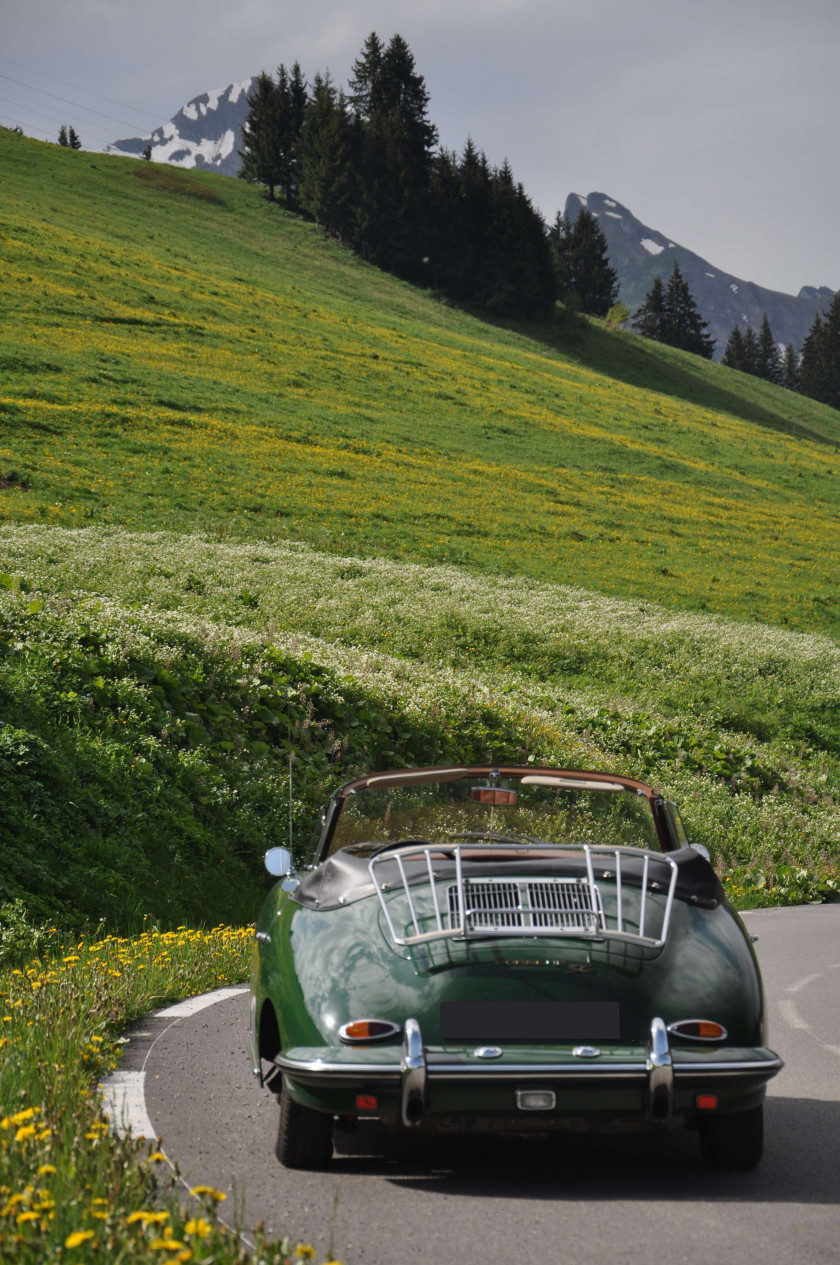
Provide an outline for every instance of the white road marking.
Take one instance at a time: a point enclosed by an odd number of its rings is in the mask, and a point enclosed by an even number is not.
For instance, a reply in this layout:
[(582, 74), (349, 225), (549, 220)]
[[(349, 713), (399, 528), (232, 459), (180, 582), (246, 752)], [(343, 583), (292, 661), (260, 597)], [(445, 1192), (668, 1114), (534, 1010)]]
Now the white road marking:
[(108, 1118), (113, 1129), (121, 1136), (125, 1137), (130, 1132), (136, 1137), (140, 1137), (153, 1141), (156, 1135), (146, 1109), (144, 1089), (145, 1071), (116, 1071), (102, 1083), (103, 1103), (103, 1111)]
[(787, 990), (790, 993), (794, 993), (799, 991), (811, 983), (821, 978), (821, 973), (815, 973), (807, 976), (790, 986)]
[[(103, 1110), (115, 1131), (121, 1136), (131, 1135), (154, 1141), (156, 1135), (145, 1105), (145, 1065), (158, 1040), (176, 1023), (195, 1014), (208, 1007), (248, 991), (248, 985), (220, 988), (151, 1013), (155, 1017), (171, 1020), (153, 1041), (144, 1058), (143, 1069), (132, 1071), (116, 1071), (102, 1082)], [(136, 1036), (150, 1034), (137, 1032)]]
[(234, 996), (247, 990), (247, 986), (238, 986), (218, 989), (208, 993), (194, 997), (178, 1003), (159, 1011), (154, 1012), (157, 1017), (185, 1018), (189, 1017), (205, 1008)]
[[(778, 1008), (783, 1020), (789, 1027), (804, 1031), (824, 1049), (836, 1056), (840, 1057), (840, 1047), (825, 1042), (801, 1016), (791, 996), (787, 996), (778, 1002)], [(806, 976), (789, 986), (787, 990), (787, 994), (795, 994), (823, 977), (824, 972)], [(840, 969), (840, 963), (830, 964), (829, 969)]]

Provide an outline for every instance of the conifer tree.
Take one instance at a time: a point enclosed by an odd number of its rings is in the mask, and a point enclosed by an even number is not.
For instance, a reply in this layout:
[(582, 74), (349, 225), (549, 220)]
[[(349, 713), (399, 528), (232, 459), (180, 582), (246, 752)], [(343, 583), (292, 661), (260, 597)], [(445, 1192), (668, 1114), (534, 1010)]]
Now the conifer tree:
[(283, 158), (280, 137), (280, 113), (277, 87), (271, 75), (261, 72), (249, 96), (249, 109), (242, 131), (241, 167), (238, 174), (240, 178), (267, 186), (269, 200), (274, 200), (275, 190), (283, 180)]
[(74, 128), (71, 125), (68, 130), (68, 143), (69, 147), (75, 150), (81, 149), (81, 141)]
[(429, 208), (433, 148), (438, 132), (428, 118), (429, 95), (406, 40), (395, 34), (385, 49), (374, 32), (369, 36), (353, 69), (350, 99), (361, 125), (359, 160), (361, 194), (357, 208), (357, 236), (367, 243), (369, 255), (377, 262), (413, 280), (423, 280), (423, 259), (429, 254), (423, 236)]
[(796, 392), (800, 390), (799, 375), (799, 355), (793, 343), (789, 342), (781, 359), (780, 376), (780, 384), (789, 390)]
[(761, 327), (758, 337), (758, 376), (771, 383), (778, 384), (780, 380), (781, 369), (780, 354), (770, 326), (767, 314), (764, 313)]
[(659, 341), (664, 341), (665, 323), (665, 300), (664, 289), (661, 277), (657, 274), (654, 278), (651, 288), (648, 292), (643, 303), (633, 317), (632, 327), (644, 336)]
[(744, 340), (740, 327), (736, 323), (731, 332), (725, 348), (721, 363), (725, 366), (743, 371), (745, 358), (744, 349)]
[(307, 104), (298, 146), (298, 201), (301, 208), (330, 232), (342, 238), (349, 233), (353, 218), (353, 203), (357, 192), (354, 161), (355, 133), (343, 92), (338, 92), (328, 74), (315, 76), (311, 97)]
[(275, 113), (274, 124), (278, 183), (284, 194), (287, 204), (293, 204), (297, 195), (298, 177), (298, 144), (303, 125), (307, 100), (307, 88), (299, 63), (295, 62), (290, 73), (282, 63), (278, 68), (275, 95)]
[(825, 330), (821, 314), (817, 312), (811, 327), (802, 345), (799, 368), (801, 393), (813, 399), (822, 400), (823, 382), (825, 375), (825, 357), (826, 345)]
[(379, 89), (384, 47), (376, 32), (372, 32), (365, 41), (361, 53), (354, 63), (349, 83), (350, 89), (349, 100), (358, 118), (364, 122), (370, 121), (371, 116), (379, 109)]
[(748, 326), (743, 336), (743, 359), (742, 370), (754, 376), (759, 376), (760, 360), (760, 348), (759, 341), (752, 326)]
[(606, 238), (598, 223), (597, 217), (587, 208), (582, 207), (564, 245), (562, 265), (563, 272), (559, 296), (562, 302), (575, 295), (580, 310), (590, 315), (604, 317), (617, 300), (619, 287), (615, 270), (610, 266)]
[(840, 409), (840, 292), (836, 292), (826, 315), (824, 326), (824, 363), (823, 396), (824, 401), (835, 409)]
[(662, 340), (668, 344), (711, 359), (714, 351), (715, 342), (706, 332), (708, 325), (701, 316), (676, 260), (665, 292), (664, 309), (664, 336)]
[(558, 297), (569, 294), (571, 287), (570, 281), (571, 271), (569, 252), (571, 225), (559, 210), (553, 223), (547, 232), (551, 249), (555, 276), (556, 290)]
[(57, 142), (60, 147), (69, 147), (69, 141), (67, 129), (65, 125), (61, 125), (59, 129)]

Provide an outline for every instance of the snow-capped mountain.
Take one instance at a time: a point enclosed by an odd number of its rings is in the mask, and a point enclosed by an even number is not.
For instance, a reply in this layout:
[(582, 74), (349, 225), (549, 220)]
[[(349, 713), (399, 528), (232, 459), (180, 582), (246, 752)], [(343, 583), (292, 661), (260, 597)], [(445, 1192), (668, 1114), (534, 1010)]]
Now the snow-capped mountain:
[(124, 154), (139, 157), (150, 145), (152, 161), (166, 162), (183, 167), (211, 169), (226, 175), (236, 175), (240, 167), (241, 130), (248, 112), (248, 95), (254, 82), (252, 77), (222, 89), (203, 93), (188, 102), (167, 122), (146, 137), (134, 137), (118, 140), (107, 146), (105, 152)]
[(827, 287), (804, 286), (796, 296), (773, 291), (724, 272), (662, 233), (643, 224), (623, 205), (597, 191), (585, 197), (573, 193), (567, 198), (564, 215), (573, 221), (584, 205), (595, 214), (607, 240), (610, 262), (618, 275), (621, 299), (634, 313), (641, 305), (657, 273), (666, 284), (676, 259), (716, 344), (715, 357), (720, 360), (732, 329), (737, 322), (743, 330), (750, 326), (757, 332), (766, 313), (776, 341), (784, 346), (789, 342), (800, 348), (817, 311), (826, 311), (834, 292)]

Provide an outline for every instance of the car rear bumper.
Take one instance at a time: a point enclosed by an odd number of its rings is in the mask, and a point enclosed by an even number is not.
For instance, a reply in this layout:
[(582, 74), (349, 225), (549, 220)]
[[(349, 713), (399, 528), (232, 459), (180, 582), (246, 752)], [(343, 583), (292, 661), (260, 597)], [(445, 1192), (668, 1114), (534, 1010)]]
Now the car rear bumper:
[(531, 1120), (539, 1113), (547, 1129), (574, 1115), (639, 1116), (652, 1125), (693, 1117), (703, 1110), (697, 1100), (714, 1100), (716, 1111), (744, 1110), (762, 1100), (766, 1082), (780, 1071), (784, 1063), (771, 1049), (734, 1047), (671, 1049), (664, 1023), (654, 1018), (647, 1048), (612, 1046), (599, 1051), (586, 1047), (552, 1048), (525, 1046), (425, 1049), (415, 1020), (406, 1021), (402, 1046), (293, 1048), (274, 1059), (293, 1096), (307, 1105), (341, 1115), (357, 1115), (356, 1098), (360, 1095), (375, 1096), (382, 1116), (394, 1115), (407, 1127), (417, 1127), (437, 1116), (525, 1116), (517, 1107), (523, 1095), (540, 1089), (554, 1105), (548, 1110), (526, 1114)]

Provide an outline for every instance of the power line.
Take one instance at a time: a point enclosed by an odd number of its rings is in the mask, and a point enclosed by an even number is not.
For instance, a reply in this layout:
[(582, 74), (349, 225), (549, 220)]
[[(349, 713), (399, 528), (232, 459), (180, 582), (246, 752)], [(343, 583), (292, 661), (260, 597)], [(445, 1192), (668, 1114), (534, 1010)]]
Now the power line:
[(80, 110), (95, 114), (133, 130), (135, 129), (136, 125), (127, 121), (83, 105), (79, 103), (38, 88), (32, 87), (0, 72), (0, 78), (12, 83), (29, 91), (34, 91)]
[[(58, 125), (66, 125), (66, 121), (47, 114), (19, 101), (5, 90), (4, 97), (7, 103), (19, 109), (24, 109), (27, 113), (36, 115)], [(91, 132), (104, 143), (108, 144), (112, 143), (112, 138), (97, 130), (95, 126), (85, 123), (84, 128), (86, 132)]]
[(43, 75), (52, 81), (85, 93), (149, 118), (154, 118), (158, 122), (157, 117), (146, 111), (113, 99), (77, 84), (62, 80), (54, 76), (19, 63), (0, 53), (0, 59), (17, 68), (38, 75)]
[[(19, 118), (6, 115), (0, 114), (0, 120), (4, 120), (4, 126), (7, 126), (11, 131), (19, 127), (23, 132), (23, 126)], [(40, 128), (27, 124), (30, 132), (49, 141), (53, 139), (52, 135)]]

